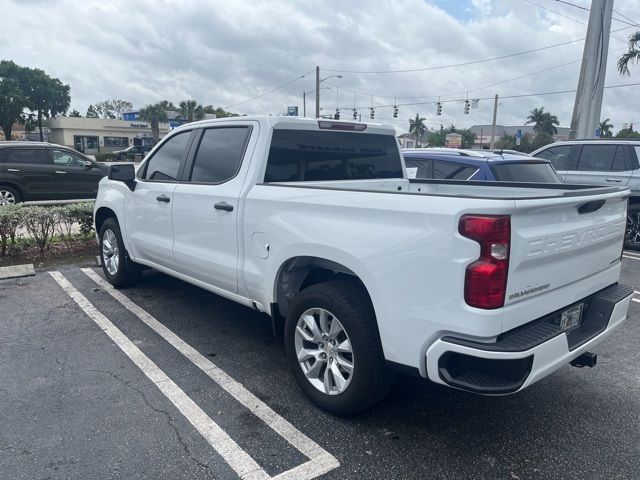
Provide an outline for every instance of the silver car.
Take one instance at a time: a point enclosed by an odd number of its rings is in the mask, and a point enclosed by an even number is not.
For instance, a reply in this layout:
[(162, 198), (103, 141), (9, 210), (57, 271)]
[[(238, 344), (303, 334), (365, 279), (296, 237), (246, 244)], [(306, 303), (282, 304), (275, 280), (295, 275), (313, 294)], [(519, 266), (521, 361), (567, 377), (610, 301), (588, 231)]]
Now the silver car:
[(625, 237), (625, 248), (640, 250), (640, 142), (626, 139), (609, 139), (605, 140), (582, 140), (558, 142), (546, 146), (532, 152), (532, 156), (549, 160), (565, 183), (622, 186), (627, 186), (631, 191), (627, 215), (627, 229)]

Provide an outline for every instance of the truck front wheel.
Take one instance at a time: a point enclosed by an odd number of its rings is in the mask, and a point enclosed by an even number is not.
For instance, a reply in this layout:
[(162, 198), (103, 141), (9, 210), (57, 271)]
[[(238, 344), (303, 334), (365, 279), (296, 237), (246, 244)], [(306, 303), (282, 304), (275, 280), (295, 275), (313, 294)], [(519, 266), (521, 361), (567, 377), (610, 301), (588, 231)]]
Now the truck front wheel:
[(122, 238), (121, 232), (117, 220), (113, 217), (105, 220), (100, 230), (100, 256), (104, 274), (106, 278), (114, 287), (119, 288), (137, 283), (140, 279), (142, 272), (142, 268), (130, 260), (127, 255)]
[(290, 367), (300, 387), (311, 400), (324, 410), (337, 415), (354, 415), (373, 405), (387, 394), (392, 384), (393, 375), (385, 363), (372, 305), (363, 287), (355, 282), (339, 280), (313, 285), (305, 289), (293, 300), (285, 325), (285, 345)]

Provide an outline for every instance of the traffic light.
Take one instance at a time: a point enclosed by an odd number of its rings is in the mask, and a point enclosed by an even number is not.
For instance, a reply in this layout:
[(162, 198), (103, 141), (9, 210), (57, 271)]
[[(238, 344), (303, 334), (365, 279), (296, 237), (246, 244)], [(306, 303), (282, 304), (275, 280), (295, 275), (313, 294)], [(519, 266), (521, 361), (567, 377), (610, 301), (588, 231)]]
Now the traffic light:
[(440, 116), (441, 114), (442, 116), (442, 104), (439, 100), (436, 105), (436, 115)]
[(334, 120), (340, 120), (340, 114), (339, 109), (336, 109), (336, 111), (334, 115)]
[(470, 104), (469, 100), (465, 100), (464, 113), (465, 114), (469, 114)]
[(398, 117), (398, 109), (397, 105), (394, 105), (393, 110), (393, 117), (396, 118)]
[(356, 109), (354, 107), (353, 112), (353, 120), (357, 120), (358, 118), (358, 114)]
[(372, 107), (370, 107), (370, 119), (374, 119), (375, 117), (375, 109)]

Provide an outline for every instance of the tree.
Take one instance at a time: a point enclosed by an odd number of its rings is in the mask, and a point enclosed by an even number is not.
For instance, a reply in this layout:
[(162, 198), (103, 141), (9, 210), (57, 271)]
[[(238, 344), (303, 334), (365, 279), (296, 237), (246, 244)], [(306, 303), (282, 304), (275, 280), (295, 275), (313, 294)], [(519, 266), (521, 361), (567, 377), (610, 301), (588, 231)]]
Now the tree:
[(535, 149), (532, 146), (532, 140), (530, 134), (524, 134), (521, 139), (520, 145), (516, 145), (516, 139), (515, 135), (505, 135), (496, 141), (495, 149), (515, 150), (520, 152), (529, 153)]
[(623, 53), (618, 60), (617, 67), (620, 74), (624, 76), (630, 76), (629, 64), (640, 62), (640, 31), (637, 31), (630, 36), (628, 42), (628, 47), (627, 52)]
[(628, 129), (623, 129), (618, 132), (615, 136), (615, 138), (640, 138), (640, 133), (634, 131), (630, 128), (626, 128)]
[(446, 129), (441, 128), (439, 132), (432, 132), (429, 137), (428, 146), (437, 147), (443, 147), (446, 143), (446, 135), (450, 133), (459, 133), (462, 137), (462, 141), (461, 148), (472, 148), (475, 141), (475, 134), (467, 129), (458, 129), (453, 125), (452, 125)]
[(69, 108), (70, 100), (70, 89), (69, 85), (64, 85), (59, 79), (50, 77), (43, 71), (39, 69), (31, 69), (31, 74), (29, 75), (28, 88), (29, 109), (37, 113), (38, 124), (40, 135), (40, 141), (43, 141), (42, 120), (62, 114)]
[(188, 122), (192, 122), (195, 120), (201, 120), (205, 115), (204, 111), (204, 107), (200, 105), (194, 100), (188, 100), (179, 102), (178, 112), (181, 118)]
[(159, 142), (159, 123), (167, 121), (167, 110), (165, 109), (166, 103), (160, 102), (155, 104), (149, 105), (144, 108), (140, 111), (140, 117), (150, 123), (154, 145)]
[(97, 117), (102, 118), (107, 118), (112, 119), (121, 118), (124, 111), (133, 109), (132, 103), (128, 101), (116, 99), (106, 100), (98, 102), (94, 106), (95, 112)]
[(426, 131), (426, 127), (424, 123), (426, 118), (419, 116), (417, 113), (415, 119), (409, 119), (409, 133), (413, 135), (416, 142), (416, 146), (418, 146), (420, 142)]
[(212, 114), (216, 116), (216, 118), (236, 117), (240, 116), (239, 114), (226, 111), (220, 107), (215, 108), (211, 105), (208, 105), (203, 108), (204, 113), (207, 114)]
[(24, 117), (23, 112), (29, 105), (29, 100), (26, 92), (24, 88), (28, 74), (28, 69), (19, 66), (13, 62), (4, 60), (0, 62), (0, 125), (2, 128), (6, 139), (11, 140), (12, 127), (14, 123), (24, 123)]
[(610, 119), (608, 118), (600, 122), (599, 127), (601, 133), (601, 137), (610, 138), (613, 136), (612, 131), (613, 125), (609, 123)]
[(79, 111), (75, 109), (69, 113), (69, 117), (81, 117), (81, 115)]
[(545, 132), (541, 132), (536, 135), (533, 139), (531, 147), (532, 147), (532, 151), (554, 142), (552, 134)]
[(99, 114), (95, 106), (93, 105), (89, 105), (89, 106), (86, 113), (86, 118), (99, 118)]
[(526, 125), (533, 123), (534, 125), (533, 129), (536, 134), (546, 133), (552, 136), (558, 132), (556, 126), (560, 125), (557, 116), (556, 116), (544, 111), (544, 106), (539, 108), (534, 108), (530, 113), (525, 124)]

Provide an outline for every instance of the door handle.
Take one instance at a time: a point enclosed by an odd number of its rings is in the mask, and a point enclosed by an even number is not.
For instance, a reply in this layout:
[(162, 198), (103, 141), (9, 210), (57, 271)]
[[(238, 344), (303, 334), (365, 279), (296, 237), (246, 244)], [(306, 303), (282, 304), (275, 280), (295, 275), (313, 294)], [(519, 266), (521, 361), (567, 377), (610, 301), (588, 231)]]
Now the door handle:
[(20, 172), (20, 170), (19, 169), (11, 168), (7, 168), (7, 171), (10, 172)]
[(228, 211), (229, 212), (233, 211), (234, 207), (231, 205), (225, 202), (219, 202), (214, 205), (214, 208), (218, 210)]
[(610, 178), (609, 178), (604, 179), (608, 182), (612, 182), (621, 183), (622, 181), (622, 179)]
[(166, 203), (170, 203), (170, 198), (164, 194), (156, 197), (157, 201), (163, 202)]
[(68, 172), (64, 171), (56, 170), (55, 173), (58, 174), (65, 174)]

